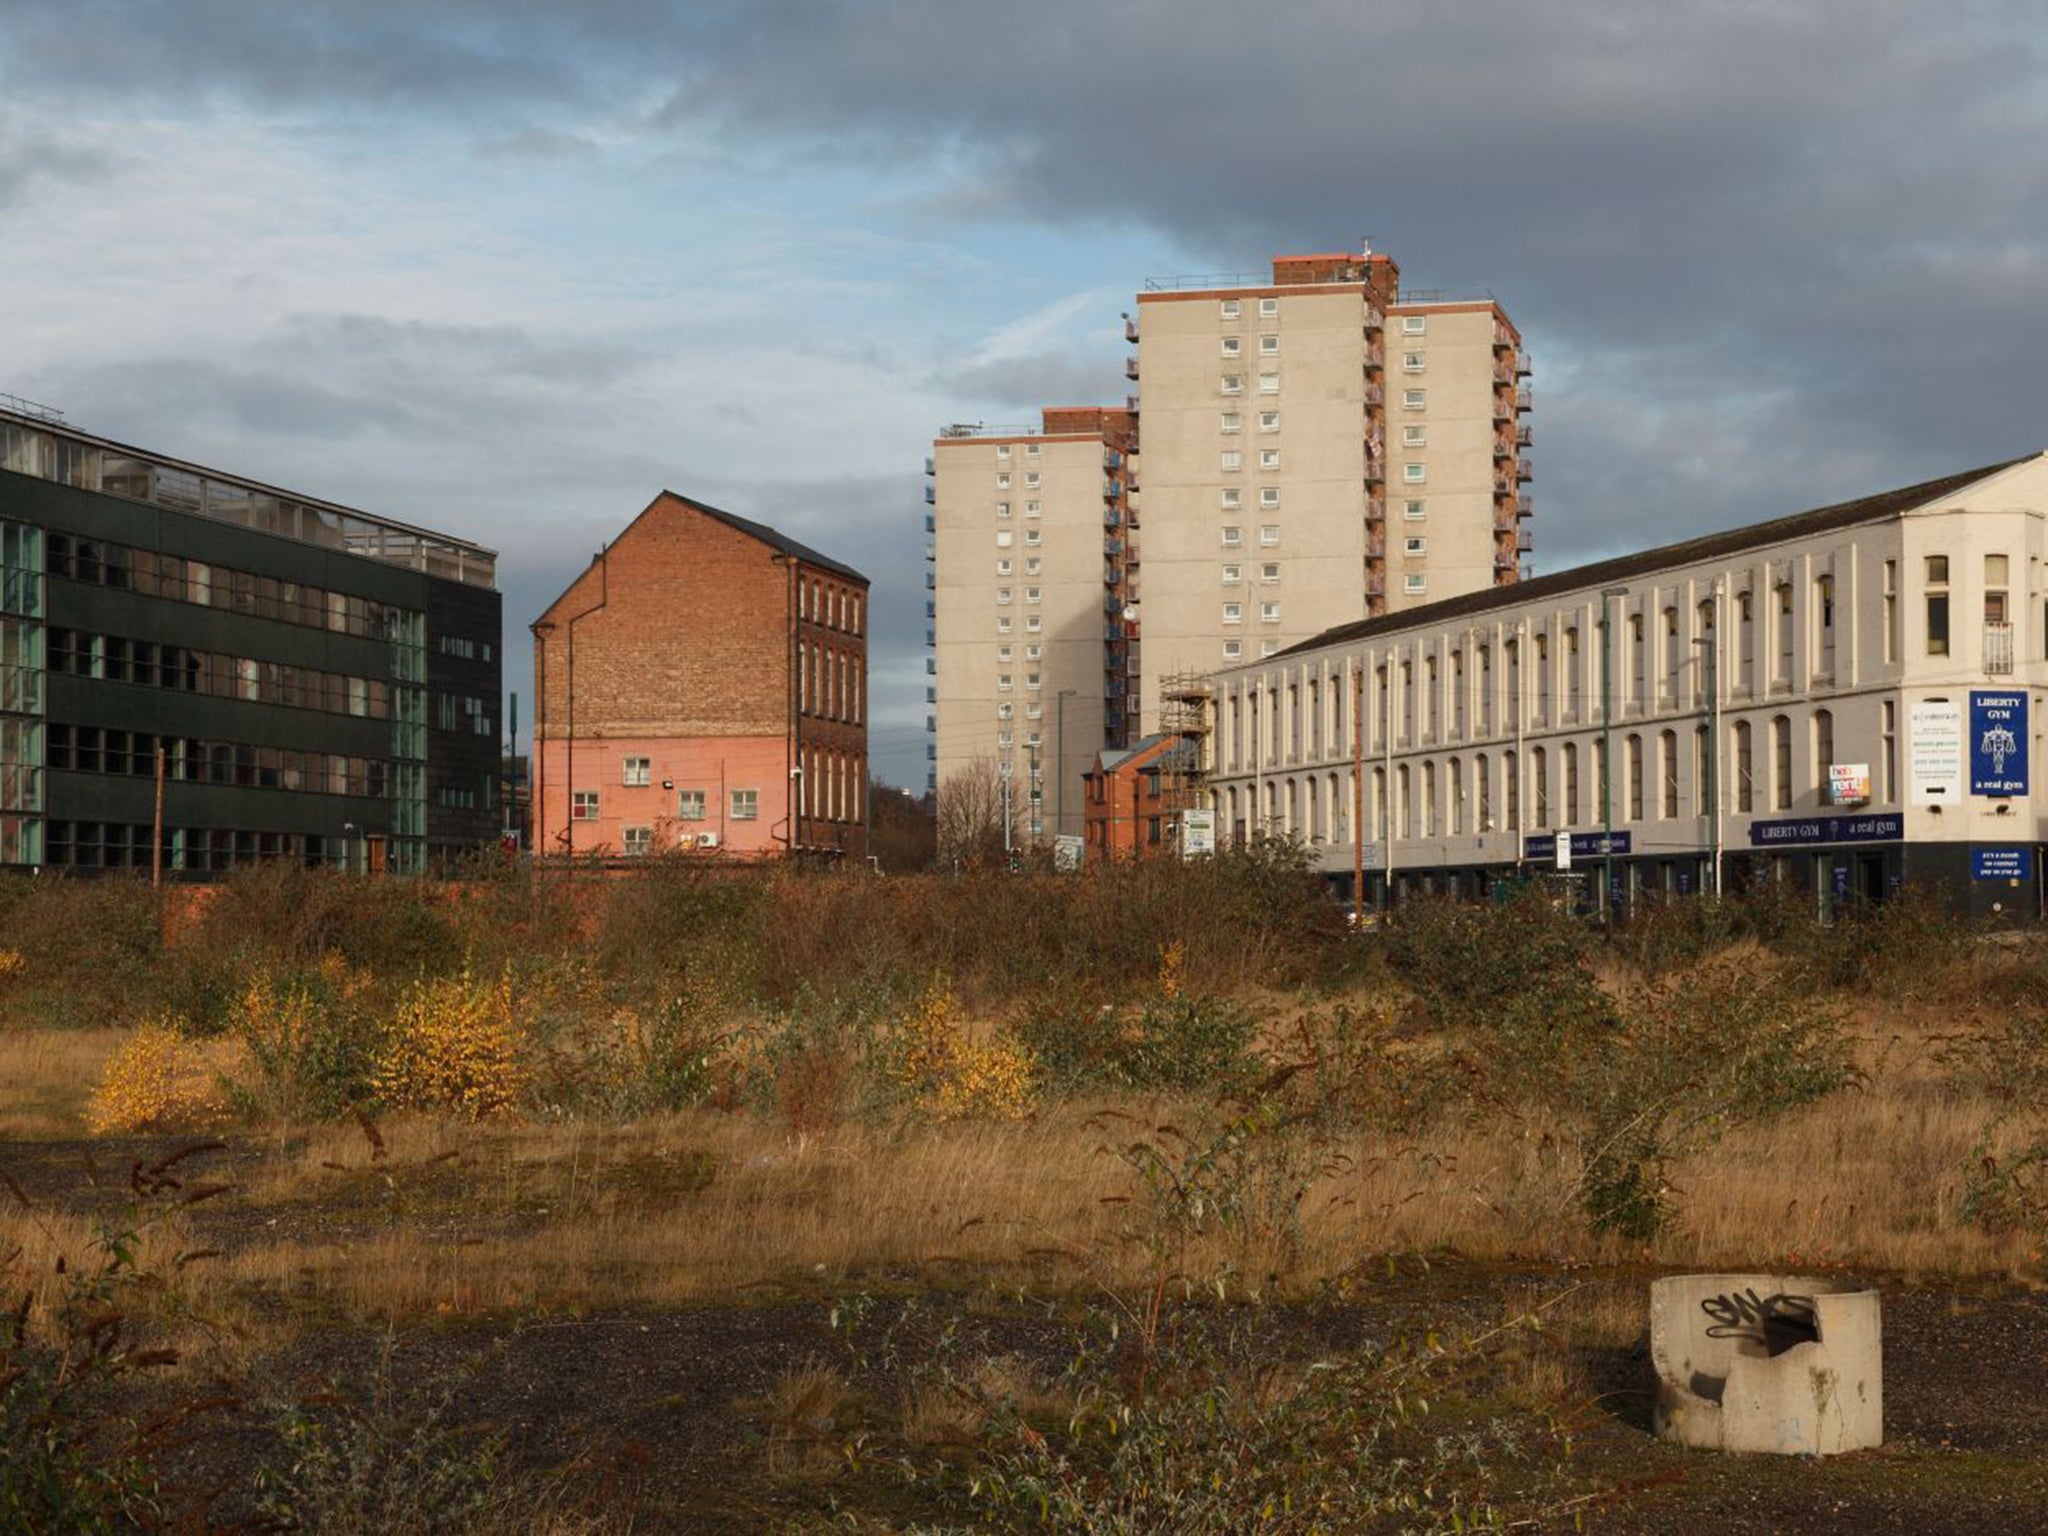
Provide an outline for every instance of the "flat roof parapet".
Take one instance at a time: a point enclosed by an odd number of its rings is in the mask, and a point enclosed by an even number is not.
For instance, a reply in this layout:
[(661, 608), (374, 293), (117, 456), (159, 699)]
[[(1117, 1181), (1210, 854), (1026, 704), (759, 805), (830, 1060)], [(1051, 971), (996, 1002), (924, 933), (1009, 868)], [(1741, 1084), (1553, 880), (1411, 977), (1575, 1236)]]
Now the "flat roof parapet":
[(465, 540), (96, 437), (65, 426), (61, 420), (17, 409), (0, 399), (0, 468), (85, 490), (137, 500), (486, 588), (495, 587), (495, 551)]

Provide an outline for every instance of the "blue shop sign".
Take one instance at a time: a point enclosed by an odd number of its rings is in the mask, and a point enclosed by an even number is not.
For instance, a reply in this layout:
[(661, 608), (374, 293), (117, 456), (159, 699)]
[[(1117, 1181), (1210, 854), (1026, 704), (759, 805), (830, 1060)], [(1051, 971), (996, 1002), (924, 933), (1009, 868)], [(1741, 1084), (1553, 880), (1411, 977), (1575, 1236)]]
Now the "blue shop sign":
[(1903, 837), (1903, 817), (1896, 813), (1854, 816), (1828, 816), (1752, 822), (1749, 832), (1751, 846), (1811, 845), (1898, 840)]
[[(1615, 856), (1628, 856), (1632, 850), (1632, 834), (1626, 831), (1617, 831), (1610, 834), (1596, 832), (1575, 832), (1570, 835), (1570, 848), (1574, 860)], [(1541, 834), (1524, 837), (1524, 860), (1546, 862), (1554, 860), (1556, 844), (1555, 834)]]
[(2029, 793), (2028, 750), (2028, 695), (2024, 692), (1971, 691), (1969, 711), (1970, 794), (1995, 797), (2024, 796)]
[(1981, 880), (2010, 880), (2031, 881), (2033, 874), (2033, 849), (2029, 847), (1980, 848), (1972, 848), (1972, 877)]

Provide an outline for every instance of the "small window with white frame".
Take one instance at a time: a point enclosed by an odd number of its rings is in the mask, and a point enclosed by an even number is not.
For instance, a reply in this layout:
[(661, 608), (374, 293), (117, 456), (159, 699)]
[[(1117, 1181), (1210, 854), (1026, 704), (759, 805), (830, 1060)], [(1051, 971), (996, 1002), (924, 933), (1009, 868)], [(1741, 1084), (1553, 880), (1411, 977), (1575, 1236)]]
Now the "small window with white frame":
[(1241, 338), (1234, 336), (1220, 337), (1220, 355), (1226, 358), (1236, 358), (1242, 354)]
[(1233, 602), (1227, 602), (1222, 605), (1221, 617), (1224, 624), (1229, 625), (1237, 625), (1243, 622), (1243, 608), (1241, 603)]
[(1235, 411), (1222, 413), (1220, 417), (1219, 428), (1222, 433), (1229, 434), (1242, 432), (1242, 415)]
[(1406, 410), (1422, 410), (1426, 408), (1427, 402), (1427, 393), (1425, 389), (1416, 388), (1403, 390), (1403, 405)]
[(644, 756), (630, 756), (623, 759), (623, 784), (627, 787), (648, 787), (651, 782), (651, 759)]
[(1276, 524), (1261, 525), (1259, 536), (1259, 541), (1262, 546), (1269, 547), (1277, 546), (1281, 541), (1281, 533), (1280, 526)]
[(1041, 455), (1041, 445), (1037, 443), (1030, 443), (1025, 446), (1025, 454), (1028, 459), (1038, 459)]
[(1012, 503), (1008, 501), (998, 501), (996, 505), (996, 516), (1000, 519), (1009, 519), (1012, 515)]
[(1403, 370), (1407, 372), (1421, 372), (1426, 370), (1427, 362), (1426, 353), (1418, 350), (1403, 351), (1402, 358)]
[(1231, 548), (1242, 547), (1244, 540), (1242, 527), (1226, 526), (1220, 530), (1221, 542), (1224, 547)]
[(996, 683), (998, 693), (1006, 693), (1012, 691), (1013, 685), (1013, 675), (1006, 673), (997, 674)]
[(1221, 506), (1225, 509), (1236, 509), (1241, 505), (1242, 491), (1240, 487), (1223, 487), (1221, 491)]
[(1012, 632), (1012, 619), (1007, 616), (998, 616), (996, 623), (997, 634), (1008, 634)]
[(1012, 547), (1014, 540), (1014, 533), (1008, 529), (998, 529), (995, 536), (997, 548), (1007, 548)]
[(1000, 461), (1008, 461), (1012, 456), (1012, 447), (1008, 444), (997, 444), (996, 449), (996, 458)]
[(996, 601), (998, 605), (1009, 605), (1013, 599), (1012, 589), (1007, 587), (999, 587), (996, 591)]
[(1277, 334), (1267, 333), (1259, 335), (1259, 354), (1266, 357), (1277, 356), (1280, 350), (1280, 339)]
[(1243, 391), (1243, 376), (1239, 374), (1223, 374), (1220, 380), (1220, 392), (1225, 395), (1240, 395)]
[(1008, 662), (1012, 659), (1013, 651), (1012, 647), (1007, 645), (997, 647), (997, 658), (999, 662)]
[(1271, 372), (1264, 372), (1259, 375), (1259, 393), (1271, 395), (1279, 393), (1280, 387), (1279, 374)]
[(1277, 317), (1279, 310), (1279, 301), (1277, 297), (1261, 297), (1258, 303), (1258, 313), (1261, 318), (1270, 318)]
[(1422, 315), (1405, 315), (1403, 318), (1402, 331), (1404, 335), (1421, 335), (1426, 334), (1427, 326), (1427, 317)]
[(1240, 564), (1226, 563), (1221, 568), (1221, 582), (1225, 585), (1237, 585), (1243, 582), (1243, 568)]
[(1261, 448), (1259, 456), (1259, 469), (1264, 470), (1278, 470), (1281, 464), (1279, 448)]
[(997, 475), (997, 489), (1002, 490), (1009, 490), (1012, 485), (1012, 474), (1007, 471), (1000, 471)]
[(622, 851), (628, 857), (644, 857), (652, 853), (652, 826), (638, 826), (624, 826), (621, 830)]
[(1042, 502), (1038, 500), (1028, 500), (1025, 504), (1025, 518), (1039, 518), (1042, 513)]
[(1417, 484), (1426, 482), (1426, 465), (1421, 462), (1408, 462), (1403, 464), (1403, 483)]
[(1263, 411), (1259, 413), (1259, 431), (1264, 432), (1277, 432), (1280, 428), (1280, 412), (1276, 411)]
[(1260, 646), (1260, 659), (1270, 658), (1278, 653), (1280, 642), (1276, 639), (1261, 639)]
[(1025, 560), (1024, 575), (1029, 576), (1037, 576), (1042, 574), (1042, 559), (1035, 557), (1030, 557)]
[(678, 819), (685, 821), (701, 821), (707, 818), (707, 790), (700, 789), (685, 789), (678, 791)]
[(1425, 520), (1427, 515), (1426, 500), (1421, 498), (1410, 498), (1403, 501), (1403, 515), (1406, 520), (1417, 521)]
[(1276, 486), (1265, 486), (1260, 488), (1259, 503), (1262, 508), (1277, 508), (1280, 503), (1280, 488)]
[(1041, 633), (1043, 628), (1043, 618), (1036, 614), (1027, 616), (1025, 628), (1027, 633)]
[(1281, 607), (1279, 601), (1267, 601), (1260, 604), (1260, 619), (1262, 623), (1273, 624), (1280, 622), (1281, 616)]
[(1241, 302), (1237, 299), (1221, 299), (1219, 303), (1219, 317), (1226, 320), (1234, 320), (1239, 318), (1241, 314)]
[(1012, 574), (1013, 562), (1010, 558), (998, 558), (996, 562), (996, 574), (1000, 577), (1005, 577)]
[(1419, 557), (1427, 555), (1427, 542), (1425, 537), (1419, 536), (1410, 536), (1404, 539), (1404, 553), (1409, 556)]
[(1035, 661), (1041, 659), (1043, 651), (1043, 645), (1035, 643), (1025, 646), (1026, 660)]
[(1042, 547), (1044, 535), (1042, 530), (1037, 528), (1029, 528), (1025, 530), (1024, 542), (1027, 547)]
[(1405, 575), (1404, 582), (1404, 592), (1411, 595), (1425, 593), (1427, 589), (1427, 575), (1420, 573)]
[(1427, 427), (1419, 424), (1411, 424), (1403, 427), (1403, 446), (1420, 447), (1427, 445)]
[(1042, 588), (1035, 586), (1025, 588), (1025, 603), (1033, 605), (1039, 604), (1042, 600)]
[(1223, 659), (1227, 662), (1234, 662), (1242, 659), (1243, 651), (1243, 645), (1241, 641), (1235, 640), (1224, 640), (1222, 649)]
[(1220, 469), (1225, 472), (1236, 472), (1242, 469), (1243, 456), (1240, 450), (1225, 450), (1220, 455)]
[(1041, 485), (1041, 474), (1037, 471), (1026, 471), (1024, 478), (1025, 489), (1038, 489)]
[(1274, 584), (1280, 580), (1280, 566), (1278, 562), (1263, 562), (1260, 567), (1259, 579), (1262, 584)]
[(731, 821), (752, 821), (758, 819), (759, 809), (759, 793), (757, 789), (734, 789), (729, 792), (728, 816)]

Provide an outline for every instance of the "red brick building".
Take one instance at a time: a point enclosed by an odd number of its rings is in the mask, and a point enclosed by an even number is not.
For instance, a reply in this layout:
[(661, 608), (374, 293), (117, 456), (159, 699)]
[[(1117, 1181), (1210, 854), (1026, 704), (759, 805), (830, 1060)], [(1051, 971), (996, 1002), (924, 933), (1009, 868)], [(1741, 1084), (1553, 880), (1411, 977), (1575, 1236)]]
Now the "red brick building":
[(1127, 750), (1102, 752), (1084, 778), (1084, 838), (1087, 858), (1094, 860), (1145, 858), (1176, 853), (1174, 818), (1187, 802), (1186, 789), (1195, 765), (1194, 748), (1179, 734), (1156, 734), (1144, 738)]
[(767, 527), (664, 490), (534, 622), (536, 693), (533, 848), (542, 855), (625, 855), (686, 850), (708, 855), (865, 857), (868, 582), (860, 573)]

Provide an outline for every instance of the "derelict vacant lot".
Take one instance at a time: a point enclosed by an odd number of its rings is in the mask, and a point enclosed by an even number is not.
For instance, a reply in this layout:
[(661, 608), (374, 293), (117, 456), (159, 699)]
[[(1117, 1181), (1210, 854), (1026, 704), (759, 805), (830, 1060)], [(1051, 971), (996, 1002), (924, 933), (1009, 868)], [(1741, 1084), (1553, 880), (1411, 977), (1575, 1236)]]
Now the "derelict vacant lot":
[[(1606, 945), (1534, 896), (1498, 909), (1413, 906), (1389, 932), (1351, 935), (1283, 848), (1199, 866), (952, 879), (736, 878), (660, 863), (634, 879), (574, 880), (494, 867), (447, 886), (262, 873), (168, 910), (129, 884), (23, 886), (0, 893), (0, 1254), (17, 1314), (0, 1371), (0, 1526), (57, 1530), (1397, 1531), (1467, 1529), (2022, 1530), (2048, 1517), (2048, 1416), (2034, 1390), (2048, 1347), (2039, 1300), (2048, 1156), (2048, 968), (2024, 943), (1967, 933), (1916, 901), (1828, 930), (1773, 898), (1666, 910)], [(1649, 1438), (1643, 1337), (1648, 1279), (1681, 1266), (1852, 1274), (1886, 1291), (1888, 1446), (1824, 1464), (1705, 1457)]]

